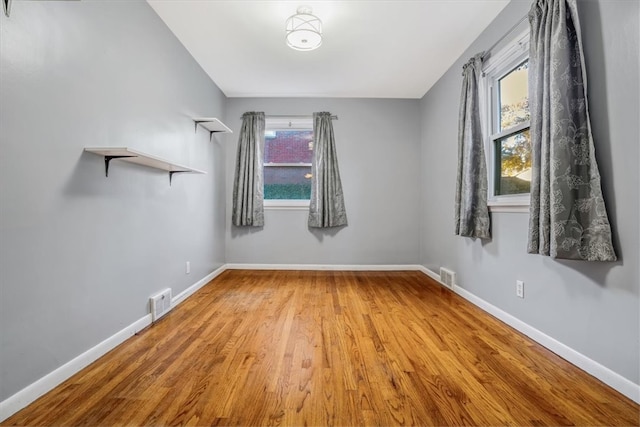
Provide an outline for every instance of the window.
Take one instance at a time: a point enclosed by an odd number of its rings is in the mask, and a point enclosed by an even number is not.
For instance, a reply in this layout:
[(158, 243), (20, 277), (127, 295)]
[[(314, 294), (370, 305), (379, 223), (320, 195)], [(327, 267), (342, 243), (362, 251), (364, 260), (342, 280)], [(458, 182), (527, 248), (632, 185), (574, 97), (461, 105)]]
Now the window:
[(498, 53), (494, 55), (485, 63), (482, 93), (484, 97), (484, 126), (486, 150), (489, 169), (489, 187), (488, 202), (490, 207), (509, 206), (528, 206), (529, 200), (531, 173), (531, 147), (529, 134), (530, 118), (528, 99), (528, 55), (529, 31), (523, 33)]
[(308, 207), (311, 193), (311, 166), (313, 150), (313, 132), (311, 119), (271, 119), (267, 118), (265, 129), (264, 170), (264, 191), (265, 207), (299, 207), (303, 208)]

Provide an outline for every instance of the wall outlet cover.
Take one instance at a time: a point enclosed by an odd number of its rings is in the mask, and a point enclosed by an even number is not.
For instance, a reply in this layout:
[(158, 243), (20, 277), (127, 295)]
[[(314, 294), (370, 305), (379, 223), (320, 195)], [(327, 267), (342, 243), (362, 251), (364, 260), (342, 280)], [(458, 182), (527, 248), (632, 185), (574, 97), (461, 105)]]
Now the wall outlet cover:
[(517, 280), (516, 283), (516, 295), (521, 298), (524, 298), (524, 282), (520, 280)]

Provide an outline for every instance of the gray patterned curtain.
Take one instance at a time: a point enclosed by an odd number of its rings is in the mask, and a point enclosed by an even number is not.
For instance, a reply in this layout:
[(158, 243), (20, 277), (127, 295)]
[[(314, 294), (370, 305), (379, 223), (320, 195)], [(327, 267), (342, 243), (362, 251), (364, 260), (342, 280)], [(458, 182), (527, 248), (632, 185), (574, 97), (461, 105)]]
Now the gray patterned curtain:
[(242, 115), (242, 126), (239, 137), (234, 183), (233, 198), (232, 223), (236, 226), (264, 226), (264, 221), (263, 201), (264, 197), (263, 180), (263, 158), (265, 123), (265, 116), (263, 112), (248, 112)]
[(314, 138), (312, 168), (312, 184), (308, 223), (309, 227), (322, 228), (343, 226), (347, 225), (347, 219), (337, 157), (331, 113), (326, 112), (313, 113), (313, 128)]
[(557, 258), (597, 261), (616, 261), (595, 155), (588, 110), (586, 78), (576, 0), (536, 0), (529, 13), (531, 32), (529, 70), (532, 158), (532, 176), (528, 251)]
[(487, 174), (480, 120), (479, 106), (478, 79), (481, 72), (482, 62), (482, 52), (473, 57), (463, 68), (463, 81), (460, 105), (458, 133), (458, 162), (455, 207), (455, 235), (485, 239), (490, 239), (490, 222), (487, 204)]

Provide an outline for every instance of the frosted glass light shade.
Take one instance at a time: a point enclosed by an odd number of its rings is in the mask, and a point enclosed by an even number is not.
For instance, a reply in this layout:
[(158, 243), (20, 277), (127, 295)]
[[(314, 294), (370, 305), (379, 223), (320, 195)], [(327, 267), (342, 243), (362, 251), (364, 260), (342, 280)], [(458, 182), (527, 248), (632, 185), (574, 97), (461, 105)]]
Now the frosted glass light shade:
[(302, 6), (297, 9), (297, 13), (286, 20), (286, 42), (288, 46), (295, 50), (306, 51), (317, 49), (322, 43), (322, 23), (319, 18), (312, 14), (312, 8)]

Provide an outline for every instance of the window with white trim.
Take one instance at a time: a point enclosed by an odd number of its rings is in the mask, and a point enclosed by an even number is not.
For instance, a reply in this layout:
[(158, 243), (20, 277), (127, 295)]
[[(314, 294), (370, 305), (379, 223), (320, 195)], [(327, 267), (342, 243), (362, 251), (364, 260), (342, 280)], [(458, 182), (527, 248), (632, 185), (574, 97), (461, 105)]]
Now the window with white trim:
[(265, 139), (263, 171), (264, 175), (264, 207), (278, 207), (301, 208), (308, 207), (311, 193), (311, 167), (313, 148), (313, 132), (312, 119), (290, 118), (267, 118), (265, 124)]
[(484, 108), (483, 119), (488, 170), (488, 182), (489, 186), (488, 203), (493, 210), (497, 207), (520, 207), (529, 205), (531, 173), (531, 147), (529, 134), (530, 122), (528, 87), (529, 30), (516, 37), (503, 49), (490, 57), (483, 66), (482, 96)]

